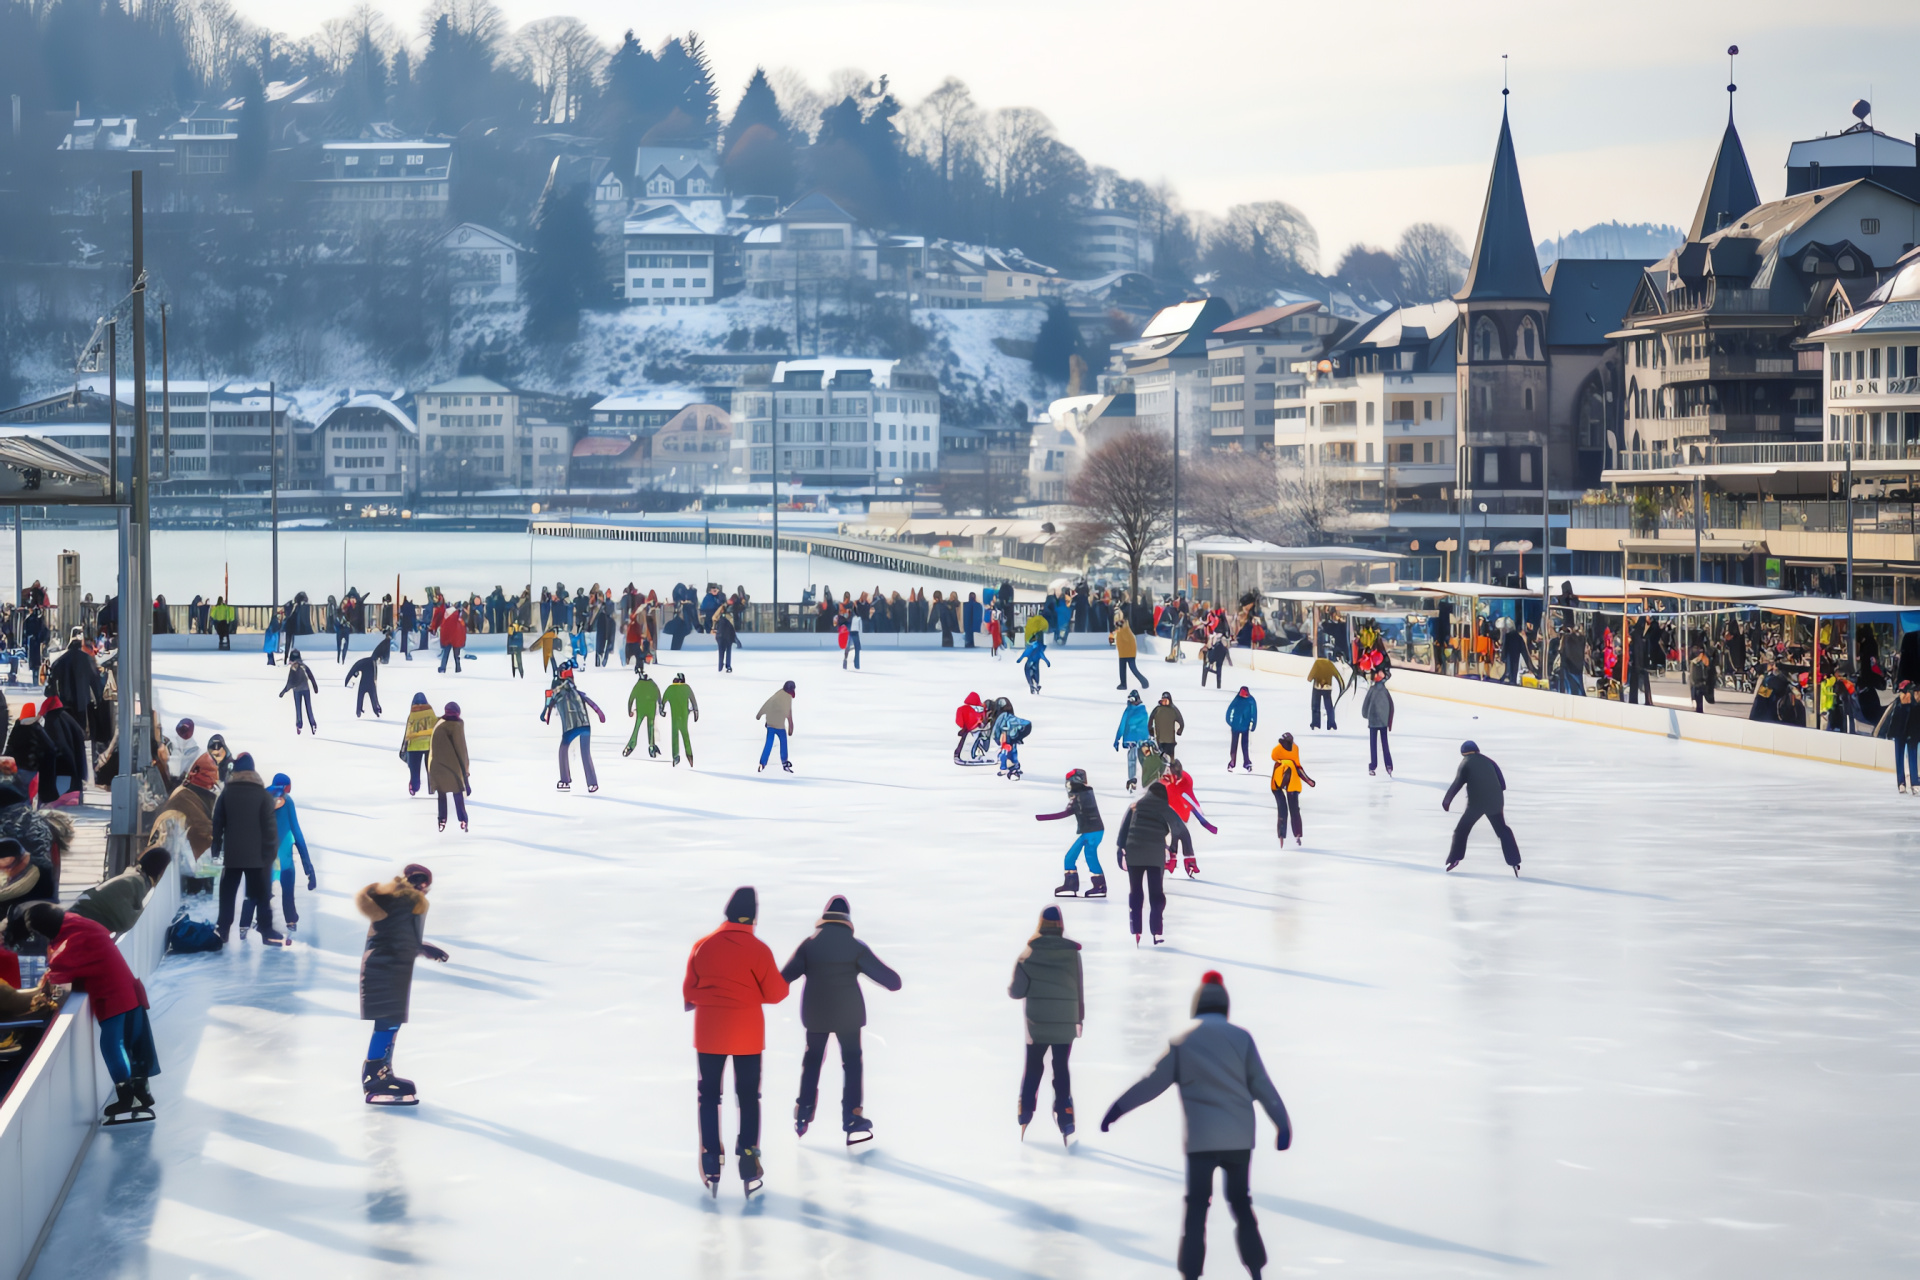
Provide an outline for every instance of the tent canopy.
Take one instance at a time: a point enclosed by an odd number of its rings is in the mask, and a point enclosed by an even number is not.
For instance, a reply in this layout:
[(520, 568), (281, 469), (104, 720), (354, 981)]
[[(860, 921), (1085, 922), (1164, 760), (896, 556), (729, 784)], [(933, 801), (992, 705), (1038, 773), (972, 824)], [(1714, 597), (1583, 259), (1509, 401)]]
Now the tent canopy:
[(1265, 592), (1266, 597), (1271, 600), (1315, 604), (1338, 604), (1359, 602), (1361, 596), (1344, 592), (1301, 590), (1281, 590)]
[(1799, 596), (1764, 600), (1758, 603), (1758, 607), (1770, 611), (1818, 618), (1835, 617), (1891, 616), (1909, 612), (1920, 612), (1920, 606), (1901, 606), (1876, 602), (1852, 601), (1834, 598)]

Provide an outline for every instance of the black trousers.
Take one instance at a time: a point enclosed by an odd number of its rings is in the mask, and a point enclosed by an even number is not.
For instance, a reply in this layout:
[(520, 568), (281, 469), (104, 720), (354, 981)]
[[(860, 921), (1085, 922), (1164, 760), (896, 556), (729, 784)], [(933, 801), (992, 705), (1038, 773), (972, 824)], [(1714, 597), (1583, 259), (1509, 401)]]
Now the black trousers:
[(1156, 859), (1150, 866), (1134, 865), (1134, 855), (1128, 854), (1130, 932), (1136, 935), (1141, 933), (1141, 910), (1144, 899), (1149, 905), (1149, 931), (1156, 936), (1164, 934), (1164, 912), (1166, 899), (1163, 887), (1164, 866), (1153, 853), (1144, 855)]
[(1292, 832), (1296, 839), (1303, 838), (1303, 827), (1300, 806), (1300, 793), (1276, 787), (1273, 791), (1278, 811), (1277, 826), (1278, 837), (1283, 844), (1287, 836), (1289, 815), (1291, 815)]
[(1039, 1086), (1047, 1054), (1051, 1050), (1054, 1093), (1054, 1110), (1056, 1115), (1072, 1107), (1071, 1080), (1069, 1061), (1072, 1042), (1049, 1045), (1030, 1043), (1026, 1045), (1026, 1056), (1020, 1096), (1020, 1116), (1030, 1116), (1036, 1108)]
[(1391, 773), (1393, 766), (1389, 738), (1390, 729), (1369, 725), (1370, 772), (1378, 767), (1379, 757), (1384, 754), (1386, 766)]
[(734, 1066), (735, 1095), (739, 1111), (739, 1127), (735, 1155), (759, 1145), (760, 1121), (760, 1087), (762, 1055), (732, 1055), (699, 1053), (698, 1118), (703, 1152), (721, 1153), (720, 1109), (725, 1068), (730, 1055)]
[(1311, 706), (1312, 710), (1311, 728), (1320, 729), (1321, 707), (1325, 706), (1328, 730), (1338, 729), (1335, 720), (1335, 703), (1333, 690), (1315, 688), (1312, 692)]
[(377, 687), (369, 681), (364, 681), (360, 684), (356, 697), (356, 717), (361, 715), (363, 707), (367, 702), (371, 701), (375, 715), (380, 717), (383, 712), (378, 696)]
[(1652, 704), (1649, 670), (1645, 667), (1628, 666), (1627, 675), (1627, 702), (1632, 703), (1641, 703)]
[(1185, 1219), (1178, 1256), (1178, 1270), (1184, 1280), (1191, 1280), (1202, 1275), (1206, 1250), (1205, 1232), (1215, 1168), (1224, 1172), (1225, 1196), (1235, 1224), (1235, 1236), (1240, 1260), (1251, 1272), (1266, 1267), (1267, 1256), (1250, 1199), (1249, 1173), (1251, 1150), (1188, 1152)]
[(1213, 676), (1217, 688), (1222, 687), (1221, 683), (1223, 670), (1223, 664), (1215, 664), (1203, 661), (1201, 688), (1204, 688), (1209, 674)]
[(1485, 810), (1469, 805), (1455, 826), (1448, 860), (1450, 864), (1463, 859), (1471, 829), (1483, 815), (1498, 837), (1507, 865), (1514, 867), (1521, 865), (1521, 856), (1514, 836), (1504, 817), (1503, 809)]
[(274, 932), (271, 892), (271, 867), (235, 868), (227, 867), (222, 870), (220, 882), (220, 905), (217, 920), (217, 929), (222, 939), (227, 938), (234, 920), (236, 898), (243, 880), (246, 887), (246, 896), (254, 904), (262, 934)]
[(800, 1089), (797, 1101), (803, 1115), (810, 1117), (816, 1109), (818, 1098), (818, 1087), (830, 1036), (837, 1035), (843, 1069), (842, 1113), (844, 1121), (863, 1105), (863, 1058), (859, 1028), (835, 1033), (806, 1031), (806, 1048), (803, 1058)]

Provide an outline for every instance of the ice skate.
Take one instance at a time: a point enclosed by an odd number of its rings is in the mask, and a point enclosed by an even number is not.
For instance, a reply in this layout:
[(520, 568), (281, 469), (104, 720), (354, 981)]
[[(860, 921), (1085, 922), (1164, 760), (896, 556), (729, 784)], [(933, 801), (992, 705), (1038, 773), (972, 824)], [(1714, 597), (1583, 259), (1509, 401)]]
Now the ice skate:
[(563, 791), (570, 791), (570, 783), (565, 781), (561, 781), (555, 783), (556, 790)]
[(804, 1136), (810, 1126), (814, 1116), (815, 1110), (814, 1106), (796, 1103), (794, 1114), (794, 1123), (796, 1136)]
[(260, 939), (264, 945), (279, 947), (288, 947), (292, 945), (291, 940), (278, 932), (262, 929), (260, 933)]
[(764, 772), (766, 767), (766, 763), (761, 763), (756, 770), (759, 772)]
[(131, 1082), (120, 1082), (116, 1084), (116, 1100), (106, 1106), (103, 1112), (103, 1126), (110, 1127), (126, 1124), (152, 1121), (155, 1117), (150, 1101), (144, 1105), (137, 1099)]
[(1063, 883), (1055, 889), (1054, 896), (1059, 897), (1077, 896), (1079, 888), (1079, 877), (1076, 869), (1067, 869), (1064, 874)]
[(710, 1153), (703, 1150), (700, 1156), (702, 1179), (711, 1197), (717, 1199), (721, 1180), (721, 1170), (724, 1163), (724, 1155), (717, 1153)]
[(1445, 868), (1446, 872), (1451, 872), (1459, 865), (1462, 860), (1461, 858), (1450, 858), (1446, 861)]
[(1127, 789), (1130, 793), (1138, 788), (1138, 780), (1135, 778), (1129, 778), (1127, 785)]
[(1062, 1137), (1063, 1145), (1071, 1147), (1069, 1140), (1076, 1130), (1072, 1100), (1068, 1099), (1063, 1105), (1057, 1106), (1055, 1112), (1056, 1122)]
[(595, 793), (599, 790), (598, 783), (593, 783), (588, 785), (588, 791), (590, 794)]
[(1105, 898), (1108, 894), (1104, 875), (1094, 873), (1091, 877), (1090, 886), (1087, 891), (1085, 897), (1090, 898)]
[(129, 1081), (135, 1101), (142, 1107), (149, 1109), (154, 1107), (154, 1100), (149, 1089), (149, 1078), (144, 1076), (134, 1076)]
[(1187, 856), (1184, 860), (1183, 870), (1189, 879), (1196, 879), (1199, 873), (1197, 858), (1193, 856)]
[(648, 750), (649, 758), (657, 758), (661, 754), (659, 748), (655, 745), (650, 744)]
[(467, 832), (469, 829), (469, 825), (468, 821), (464, 819), (460, 821), (460, 828), (462, 832)]
[(794, 771), (793, 767), (790, 761), (782, 760), (782, 770), (787, 773), (793, 773)]
[(1164, 935), (1156, 933), (1152, 937), (1153, 945), (1158, 946), (1163, 945), (1164, 941)]
[(1370, 766), (1369, 771), (1369, 777), (1376, 776), (1376, 769)]
[(865, 1118), (860, 1108), (855, 1108), (843, 1121), (846, 1145), (850, 1147), (872, 1141), (873, 1126), (871, 1121)]
[(371, 1105), (417, 1105), (418, 1101), (413, 1081), (394, 1076), (389, 1060), (368, 1060), (363, 1062), (362, 1084), (365, 1101)]
[(442, 832), (446, 829), (446, 820), (441, 818), (438, 822), (438, 830)]
[(1136, 931), (1133, 935), (1133, 939), (1136, 945), (1137, 949), (1141, 942), (1142, 935)]
[(1295, 836), (1295, 842), (1296, 848), (1304, 848), (1304, 842), (1303, 837)]
[(622, 754), (623, 758), (631, 756), (633, 750), (633, 746), (628, 746), (622, 749)]
[(739, 1150), (739, 1168), (743, 1186), (743, 1194), (749, 1199), (762, 1188), (764, 1180), (764, 1172), (760, 1159), (760, 1149), (756, 1147), (748, 1147)]
[(1033, 1117), (1033, 1112), (1029, 1109), (1022, 1109), (1018, 1114), (1017, 1120), (1020, 1127), (1022, 1141), (1024, 1141), (1025, 1132)]

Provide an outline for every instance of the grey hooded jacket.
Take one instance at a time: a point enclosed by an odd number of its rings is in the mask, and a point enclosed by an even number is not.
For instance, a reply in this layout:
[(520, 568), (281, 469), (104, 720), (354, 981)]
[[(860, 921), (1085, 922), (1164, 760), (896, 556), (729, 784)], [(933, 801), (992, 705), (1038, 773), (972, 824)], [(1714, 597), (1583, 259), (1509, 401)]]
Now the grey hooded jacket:
[(807, 1032), (855, 1032), (867, 1022), (864, 998), (857, 979), (863, 974), (889, 991), (899, 991), (903, 982), (897, 973), (878, 959), (864, 942), (855, 937), (851, 923), (842, 913), (830, 912), (819, 921), (815, 933), (801, 943), (780, 972), (789, 983), (806, 978), (801, 1000), (801, 1020)]
[(1266, 1071), (1250, 1032), (1231, 1023), (1223, 1012), (1203, 1012), (1191, 1027), (1171, 1040), (1168, 1049), (1146, 1076), (1130, 1088), (1109, 1109), (1103, 1127), (1177, 1084), (1185, 1116), (1185, 1151), (1192, 1152), (1251, 1150), (1257, 1141), (1253, 1102), (1260, 1102), (1277, 1128), (1279, 1150), (1291, 1146), (1291, 1125), (1285, 1106)]

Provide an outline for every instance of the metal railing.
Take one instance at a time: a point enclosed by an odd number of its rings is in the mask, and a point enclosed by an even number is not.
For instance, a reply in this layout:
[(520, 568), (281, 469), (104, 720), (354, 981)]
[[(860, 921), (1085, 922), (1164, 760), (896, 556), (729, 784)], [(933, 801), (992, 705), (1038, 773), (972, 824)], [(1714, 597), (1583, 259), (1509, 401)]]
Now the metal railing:
[[(1841, 499), (1745, 499), (1713, 496), (1709, 499), (1703, 531), (1710, 535), (1722, 532), (1846, 532), (1848, 503)], [(1630, 503), (1608, 503), (1576, 506), (1570, 516), (1572, 529), (1621, 530), (1650, 536), (1657, 531), (1691, 532), (1694, 526), (1691, 512), (1683, 508), (1636, 515)], [(1913, 503), (1856, 499), (1852, 504), (1853, 531), (1857, 534), (1910, 534), (1916, 531), (1915, 507)]]

